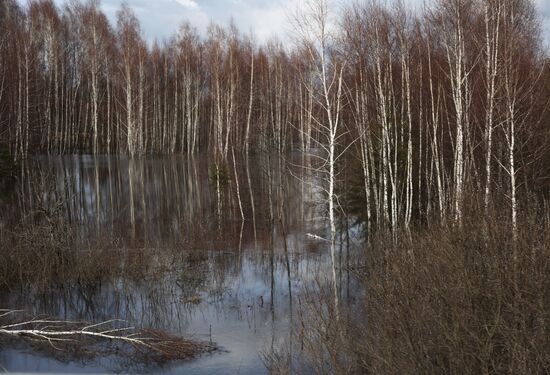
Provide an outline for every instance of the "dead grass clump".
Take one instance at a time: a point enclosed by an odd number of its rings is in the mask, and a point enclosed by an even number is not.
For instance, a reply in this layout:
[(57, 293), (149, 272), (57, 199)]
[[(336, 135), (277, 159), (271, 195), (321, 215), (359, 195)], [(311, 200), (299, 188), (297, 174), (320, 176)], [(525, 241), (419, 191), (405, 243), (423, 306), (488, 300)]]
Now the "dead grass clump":
[(149, 340), (151, 348), (154, 351), (149, 355), (158, 363), (163, 363), (180, 360), (186, 360), (194, 358), (202, 354), (210, 353), (216, 350), (216, 346), (211, 343), (184, 338), (180, 336), (173, 335), (163, 331), (151, 329), (141, 330), (141, 334)]

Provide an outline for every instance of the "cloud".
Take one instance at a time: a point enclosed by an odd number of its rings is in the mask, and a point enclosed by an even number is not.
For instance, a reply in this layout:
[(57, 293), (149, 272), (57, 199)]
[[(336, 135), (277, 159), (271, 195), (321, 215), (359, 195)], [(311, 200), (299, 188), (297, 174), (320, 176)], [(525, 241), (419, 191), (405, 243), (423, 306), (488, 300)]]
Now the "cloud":
[(547, 0), (536, 0), (535, 3), (538, 11), (541, 18), (541, 23), (543, 34), (544, 41), (546, 45), (547, 50), (550, 50), (550, 2)]
[(194, 0), (174, 0), (178, 3), (183, 6), (187, 8), (192, 8), (190, 9), (198, 8), (198, 5), (196, 1)]
[[(302, 0), (153, 0), (125, 0), (134, 9), (141, 23), (144, 35), (149, 41), (168, 38), (176, 32), (181, 23), (187, 21), (196, 28), (204, 36), (210, 21), (226, 26), (231, 18), (239, 28), (245, 34), (252, 31), (259, 42), (264, 42), (275, 36), (284, 41), (288, 41), (292, 28), (289, 22), (289, 14), (293, 14), (293, 10), (300, 4)], [(541, 21), (543, 33), (543, 38), (550, 51), (550, 0), (534, 0)], [(116, 19), (115, 15), (123, 0), (101, 0), (102, 8), (112, 22), (116, 25)], [(329, 0), (335, 10), (356, 0)], [(416, 8), (423, 4), (425, 0), (403, 0), (406, 6)], [(69, 0), (54, 0), (60, 7)], [(28, 0), (17, 0), (20, 4), (25, 5)]]
[(211, 0), (211, 2), (203, 8), (204, 12), (210, 16), (211, 20), (220, 24), (225, 25), (231, 20), (233, 20), (241, 32), (247, 34), (251, 31), (258, 41), (263, 42), (275, 36), (279, 38), (285, 38), (287, 22), (286, 11), (288, 4), (291, 0), (274, 0), (270, 1), (260, 0), (233, 0), (229, 1), (215, 0)]

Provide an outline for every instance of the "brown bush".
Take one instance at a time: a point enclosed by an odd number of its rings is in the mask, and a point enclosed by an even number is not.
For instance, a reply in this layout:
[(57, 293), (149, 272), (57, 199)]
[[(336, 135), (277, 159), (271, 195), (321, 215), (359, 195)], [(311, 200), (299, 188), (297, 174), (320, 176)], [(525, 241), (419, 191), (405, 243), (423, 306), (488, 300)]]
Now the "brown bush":
[(378, 235), (366, 248), (366, 265), (359, 274), (364, 293), (360, 311), (351, 311), (336, 323), (330, 297), (324, 299), (307, 312), (312, 316), (305, 320), (311, 323), (301, 329), (306, 343), (307, 360), (317, 373), (430, 374), (550, 374), (550, 225), (539, 207), (525, 208), (518, 224), (518, 234), (516, 242), (505, 210), (497, 210), (487, 219), (471, 211), (462, 227), (442, 224), (404, 234), (394, 243), (390, 236)]
[[(99, 282), (123, 276), (127, 280), (142, 280), (145, 274), (155, 277), (155, 272), (150, 272), (156, 267), (160, 267), (159, 262), (160, 255), (155, 253), (155, 249), (144, 248), (130, 249), (117, 245), (115, 238), (99, 238), (89, 243), (76, 237), (76, 229), (58, 216), (37, 222), (26, 220), (0, 232), (0, 285), (8, 289), (18, 287), (32, 287), (39, 292), (48, 290), (53, 287), (61, 287), (73, 285), (93, 285)], [(174, 254), (178, 249), (171, 249)]]

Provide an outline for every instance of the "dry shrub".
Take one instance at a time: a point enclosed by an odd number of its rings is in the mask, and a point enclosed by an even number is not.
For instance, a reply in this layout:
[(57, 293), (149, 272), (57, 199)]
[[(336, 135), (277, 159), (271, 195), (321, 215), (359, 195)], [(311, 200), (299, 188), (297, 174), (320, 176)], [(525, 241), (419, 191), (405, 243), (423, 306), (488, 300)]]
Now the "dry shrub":
[(361, 330), (365, 337), (359, 342), (361, 367), (375, 373), (458, 373), (463, 374), (494, 373), (541, 374), (550, 372), (550, 333), (548, 329), (550, 305), (550, 229), (547, 223), (542, 224), (534, 210), (521, 219), (516, 242), (504, 212), (498, 212), (486, 221), (479, 215), (471, 215), (462, 227), (452, 226), (440, 226), (405, 236), (395, 245), (382, 240), (376, 240), (369, 252), (369, 272), (363, 275), (366, 290), (365, 313), (368, 318)]
[(506, 209), (497, 210), (487, 219), (475, 212), (470, 212), (462, 226), (442, 224), (404, 234), (394, 243), (390, 236), (378, 235), (366, 248), (366, 265), (358, 275), (365, 290), (361, 310), (353, 311), (336, 322), (330, 297), (321, 297), (319, 305), (307, 311), (317, 318), (305, 320), (313, 322), (302, 329), (310, 347), (305, 348), (309, 356), (308, 360), (317, 373), (430, 374), (478, 374), (483, 373), (550, 374), (550, 225), (542, 208), (534, 206), (522, 211), (515, 240)]
[(59, 283), (68, 277), (67, 273), (71, 272), (71, 268), (74, 264), (76, 255), (73, 248), (74, 240), (73, 234), (69, 227), (61, 221), (48, 221), (40, 224), (22, 223), (9, 230), (5, 230), (0, 233), (0, 284), (8, 287), (14, 285), (33, 285), (40, 289), (45, 289), (54, 283)]
[(296, 337), (301, 346), (300, 373), (332, 374), (343, 375), (355, 372), (355, 360), (354, 349), (349, 340), (350, 334), (349, 323), (354, 319), (360, 318), (360, 315), (352, 316), (349, 309), (336, 308), (333, 292), (325, 289), (316, 295), (308, 291), (302, 302), (299, 322), (299, 333)]
[(142, 248), (130, 249), (118, 246), (114, 238), (98, 238), (89, 243), (85, 243), (77, 238), (76, 229), (58, 216), (37, 222), (27, 220), (0, 232), (0, 285), (8, 289), (19, 287), (31, 287), (39, 292), (47, 291), (53, 287), (66, 287), (77, 284), (82, 286), (91, 285), (121, 277), (127, 280), (141, 281), (147, 275), (154, 277), (158, 276), (152, 270), (159, 267), (160, 255), (155, 253), (155, 249)]

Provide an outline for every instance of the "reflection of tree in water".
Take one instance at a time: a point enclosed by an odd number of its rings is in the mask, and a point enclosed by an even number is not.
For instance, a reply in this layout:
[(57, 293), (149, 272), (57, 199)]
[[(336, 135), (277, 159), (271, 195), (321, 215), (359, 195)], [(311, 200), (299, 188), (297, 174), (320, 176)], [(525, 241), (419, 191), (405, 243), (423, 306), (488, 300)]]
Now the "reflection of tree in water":
[[(43, 290), (29, 287), (22, 293), (7, 293), (0, 298), (5, 305), (28, 307), (33, 312), (73, 319), (100, 321), (116, 317), (141, 327), (152, 327), (179, 334), (192, 334), (216, 341), (225, 326), (237, 328), (236, 336), (270, 327), (270, 346), (276, 347), (280, 337), (288, 335), (288, 321), (292, 319), (293, 299), (299, 299), (304, 285), (316, 288), (318, 275), (326, 275), (329, 263), (317, 245), (307, 249), (304, 245), (313, 243), (304, 237), (305, 232), (321, 233), (324, 224), (318, 220), (322, 211), (316, 202), (316, 192), (304, 176), (296, 178), (304, 170), (292, 167), (305, 161), (290, 162), (264, 153), (245, 162), (238, 159), (229, 165), (228, 182), (223, 188), (220, 203), (210, 181), (211, 165), (207, 159), (182, 157), (129, 159), (118, 157), (64, 157), (32, 160), (22, 169), (17, 188), (16, 199), (2, 209), (2, 214), (13, 218), (28, 216), (39, 207), (44, 211), (55, 209), (76, 231), (80, 247), (92, 252), (101, 243), (102, 254), (111, 254), (121, 265), (121, 272), (85, 279), (79, 279)], [(240, 182), (237, 195), (236, 178)]]
[[(240, 183), (241, 205), (237, 198), (234, 173), (228, 171), (229, 182), (222, 187), (219, 218), (215, 187), (209, 182), (212, 163), (203, 158), (182, 157), (160, 158), (150, 157), (130, 160), (123, 157), (101, 156), (38, 158), (26, 163), (19, 179), (17, 199), (12, 202), (12, 215), (27, 215), (40, 205), (45, 206), (63, 200), (62, 215), (78, 227), (83, 239), (90, 240), (98, 236), (118, 238), (122, 243), (132, 247), (152, 246), (161, 247), (174, 242), (184, 242), (193, 247), (203, 247), (207, 241), (214, 248), (239, 245), (241, 230), (243, 231), (242, 243), (249, 243), (254, 236), (252, 225), (242, 225), (240, 205), (247, 221), (258, 223), (259, 236), (267, 236), (272, 228), (269, 214), (277, 203), (272, 192), (279, 187), (284, 188), (286, 196), (298, 210), (289, 215), (287, 226), (298, 225), (303, 205), (298, 181), (276, 165), (276, 160), (260, 157), (246, 163), (236, 160), (236, 175)], [(53, 181), (46, 181), (45, 176), (53, 176)], [(46, 183), (55, 183), (53, 191)], [(251, 185), (245, 183), (249, 176)]]
[[(228, 307), (246, 310), (249, 303), (261, 304), (259, 297), (263, 296), (266, 308), (274, 304), (265, 293), (272, 287), (271, 272), (275, 273), (277, 295), (285, 305), (286, 286), (287, 282), (285, 256), (278, 250), (271, 264), (271, 251), (246, 252), (240, 255), (227, 253), (209, 252), (199, 257), (179, 254), (160, 257), (156, 261), (156, 266), (151, 268), (138, 279), (120, 277), (106, 280), (99, 279), (94, 283), (77, 283), (39, 292), (31, 287), (23, 293), (11, 294), (2, 299), (6, 305), (27, 306), (34, 312), (45, 312), (68, 320), (77, 319), (92, 321), (101, 321), (116, 317), (143, 326), (149, 326), (177, 332), (186, 332), (186, 324), (198, 311), (211, 309), (221, 313)], [(319, 259), (296, 255), (291, 260), (294, 281), (307, 279), (308, 275), (319, 270)], [(189, 298), (196, 295), (201, 296), (200, 304), (189, 303)]]

